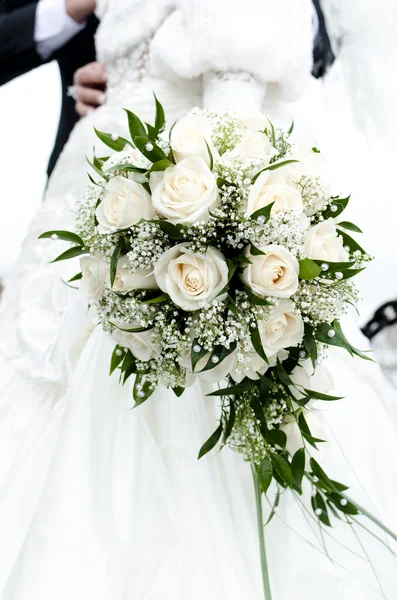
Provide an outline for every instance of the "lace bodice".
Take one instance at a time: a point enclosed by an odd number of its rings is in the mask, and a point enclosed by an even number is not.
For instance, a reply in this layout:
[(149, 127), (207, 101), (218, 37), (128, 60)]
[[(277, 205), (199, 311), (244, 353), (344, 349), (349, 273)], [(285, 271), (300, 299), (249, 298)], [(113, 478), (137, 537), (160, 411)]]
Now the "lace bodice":
[(110, 87), (130, 84), (142, 78), (147, 70), (154, 76), (170, 81), (202, 78), (204, 86), (204, 102), (219, 110), (222, 97), (230, 105), (246, 105), (259, 108), (271, 86), (273, 97), (275, 87), (282, 100), (295, 100), (301, 95), (310, 74), (312, 45), (311, 0), (260, 0), (247, 0), (243, 3), (239, 0), (136, 0), (98, 0), (97, 13), (101, 20), (97, 35), (98, 59), (111, 65)]

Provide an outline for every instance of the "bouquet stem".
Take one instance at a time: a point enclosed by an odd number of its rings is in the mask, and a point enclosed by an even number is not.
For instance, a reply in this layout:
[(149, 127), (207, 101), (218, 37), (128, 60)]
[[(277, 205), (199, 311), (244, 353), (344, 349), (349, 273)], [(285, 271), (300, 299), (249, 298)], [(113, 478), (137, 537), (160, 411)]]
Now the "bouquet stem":
[(272, 600), (270, 581), (269, 574), (266, 551), (263, 516), (262, 501), (262, 492), (258, 476), (255, 467), (252, 465), (252, 471), (254, 483), (256, 506), (258, 530), (262, 576), (265, 600)]

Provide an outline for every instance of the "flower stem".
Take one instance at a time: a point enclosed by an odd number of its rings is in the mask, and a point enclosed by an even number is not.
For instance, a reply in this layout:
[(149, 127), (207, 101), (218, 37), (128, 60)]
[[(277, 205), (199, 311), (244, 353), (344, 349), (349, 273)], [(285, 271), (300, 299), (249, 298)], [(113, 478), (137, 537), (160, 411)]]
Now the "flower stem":
[(361, 514), (365, 516), (376, 525), (393, 539), (397, 542), (397, 535), (373, 515), (371, 513), (344, 494), (340, 494), (354, 506), (359, 512)]
[(262, 492), (258, 476), (255, 468), (252, 464), (252, 471), (254, 483), (257, 517), (258, 531), (262, 576), (265, 600), (272, 600), (272, 598), (267, 560), (266, 551), (264, 531), (263, 513), (262, 504)]

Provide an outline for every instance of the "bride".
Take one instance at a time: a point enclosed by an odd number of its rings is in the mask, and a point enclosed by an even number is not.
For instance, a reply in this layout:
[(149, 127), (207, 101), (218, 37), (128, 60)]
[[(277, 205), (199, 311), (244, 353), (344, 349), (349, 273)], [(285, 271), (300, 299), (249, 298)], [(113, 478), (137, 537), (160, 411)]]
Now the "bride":
[[(97, 600), (259, 600), (263, 598), (250, 468), (228, 449), (197, 462), (197, 450), (213, 430), (218, 409), (197, 385), (178, 398), (167, 389), (158, 390), (147, 404), (131, 412), (131, 386), (119, 387), (117, 378), (107, 376), (113, 343), (88, 317), (84, 298), (63, 284), (77, 271), (73, 261), (49, 264), (64, 248), (57, 242), (37, 241), (43, 231), (74, 228), (73, 206), (87, 184), (85, 156), (95, 143), (99, 154), (107, 152), (95, 141), (93, 128), (125, 134), (124, 106), (136, 112), (144, 122), (153, 120), (152, 90), (164, 105), (170, 123), (197, 105), (221, 111), (230, 106), (258, 111), (265, 105), (279, 124), (292, 117), (283, 102), (296, 100), (303, 92), (311, 70), (312, 8), (309, 0), (244, 0), (173, 0), (97, 0), (97, 12), (101, 20), (97, 36), (98, 58), (109, 65), (108, 103), (77, 124), (50, 181), (45, 202), (32, 224), (20, 257), (8, 281), (0, 312), (0, 588), (2, 600), (84, 600), (91, 597)], [(340, 522), (322, 539), (305, 506), (286, 493), (282, 498), (276, 515), (265, 531), (274, 600), (371, 600), (397, 597), (396, 568), (387, 538), (375, 539), (369, 531)], [(355, 361), (341, 351), (329, 354), (328, 367), (335, 375), (337, 391), (347, 398), (318, 412), (317, 425), (329, 438), (322, 460), (330, 474), (350, 484), (350, 496), (396, 531), (395, 513), (397, 466), (390, 460), (397, 455), (397, 442), (385, 408), (388, 402), (377, 367)], [(347, 332), (358, 346), (364, 343), (351, 320)], [(19, 185), (29, 194), (28, 181)]]

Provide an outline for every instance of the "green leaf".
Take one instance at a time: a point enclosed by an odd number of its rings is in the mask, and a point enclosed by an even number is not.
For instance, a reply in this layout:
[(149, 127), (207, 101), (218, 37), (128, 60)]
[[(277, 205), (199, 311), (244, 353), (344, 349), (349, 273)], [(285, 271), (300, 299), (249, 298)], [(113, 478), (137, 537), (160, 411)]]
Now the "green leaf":
[(337, 229), (338, 233), (340, 234), (343, 239), (343, 242), (344, 246), (348, 246), (350, 248), (350, 252), (354, 252), (358, 251), (363, 254), (366, 254), (366, 251), (349, 235), (344, 231)]
[(112, 288), (113, 286), (117, 271), (117, 267), (121, 251), (121, 247), (119, 244), (115, 249), (112, 255), (110, 265), (110, 287)]
[(314, 147), (313, 146), (312, 151), (315, 153), (320, 153), (320, 150), (318, 148)]
[(117, 345), (116, 346), (112, 354), (109, 375), (113, 375), (112, 374), (117, 368), (124, 359), (125, 355), (123, 350), (121, 346)]
[(159, 101), (158, 100), (155, 93), (153, 93), (155, 100), (156, 109), (155, 124), (155, 128), (158, 133), (164, 130), (166, 121), (165, 120), (165, 115), (163, 107)]
[(339, 284), (340, 282), (351, 278), (354, 277), (360, 273), (365, 270), (365, 268), (362, 268), (358, 269), (349, 269), (342, 272), (343, 278), (339, 280), (336, 281), (336, 284)]
[(280, 429), (272, 429), (267, 432), (266, 439), (267, 442), (274, 446), (277, 445), (282, 449), (284, 450), (286, 447), (287, 441), (287, 437), (285, 433), (285, 432)]
[(119, 326), (118, 326), (109, 320), (108, 323), (114, 327), (122, 331), (130, 333), (140, 333), (144, 332), (149, 331), (154, 328), (153, 327), (153, 326), (146, 327), (132, 328), (123, 328)]
[(252, 182), (253, 183), (255, 183), (258, 178), (263, 172), (268, 171), (272, 171), (292, 163), (297, 163), (301, 161), (296, 160), (288, 159), (290, 160), (280, 161), (282, 162), (273, 163), (269, 165), (265, 168), (260, 171), (253, 177)]
[(82, 274), (81, 272), (77, 274), (70, 279), (69, 278), (68, 283), (70, 283), (74, 281), (77, 281), (82, 279)]
[[(203, 369), (201, 369), (200, 373), (211, 370), (218, 366), (231, 354), (235, 351), (237, 345), (235, 342), (228, 348), (221, 346), (215, 346), (211, 354), (207, 363)], [(215, 364), (212, 360), (213, 356), (217, 356), (219, 360)]]
[(319, 276), (321, 272), (321, 267), (317, 265), (314, 261), (308, 258), (299, 261), (300, 268), (299, 277), (304, 280), (308, 280), (309, 281)]
[[(134, 383), (133, 392), (133, 397), (135, 401), (134, 409), (144, 403), (153, 393), (155, 388), (147, 381), (143, 381), (143, 376), (137, 375)], [(138, 384), (141, 389), (138, 389)]]
[(228, 292), (230, 282), (232, 279), (238, 267), (238, 266), (233, 260), (229, 259), (227, 259), (228, 269), (228, 281), (224, 288), (219, 292), (218, 296), (222, 296), (224, 294)]
[[(163, 160), (168, 160), (164, 152), (155, 142), (151, 141), (148, 137), (144, 136), (138, 136), (133, 140), (136, 146), (145, 157), (153, 163)], [(146, 147), (149, 143), (153, 147), (151, 150)]]
[(287, 132), (289, 136), (290, 135), (293, 133), (294, 127), (295, 123), (294, 125), (294, 120), (293, 120), (290, 127)]
[(133, 171), (131, 172), (146, 174), (147, 170), (148, 169), (141, 168), (136, 166), (129, 163), (118, 163), (107, 169), (106, 173), (110, 173), (114, 171)]
[(358, 233), (363, 233), (361, 229), (359, 227), (352, 223), (347, 221), (343, 221), (338, 223), (338, 226), (351, 231)]
[(320, 439), (312, 436), (311, 433), (310, 429), (302, 412), (299, 416), (298, 421), (298, 425), (300, 429), (301, 433), (301, 434), (304, 438), (310, 445), (316, 449), (317, 449), (316, 443), (321, 443), (325, 441)]
[(80, 247), (81, 246), (77, 246), (70, 248), (56, 258), (51, 263), (57, 262), (74, 258), (83, 254), (85, 254), (89, 253), (89, 251)]
[(200, 450), (198, 457), (198, 459), (200, 459), (209, 452), (216, 446), (220, 439), (222, 434), (223, 426), (221, 422), (220, 424), (213, 434), (210, 437), (203, 445)]
[(250, 220), (254, 220), (255, 221), (257, 220), (259, 216), (263, 216), (265, 219), (264, 224), (267, 223), (270, 218), (272, 207), (273, 209), (274, 201), (266, 206), (256, 211), (249, 216)]
[(331, 523), (329, 519), (327, 507), (325, 502), (321, 494), (318, 491), (315, 496), (311, 498), (311, 502), (314, 513), (317, 509), (321, 509), (321, 514), (316, 516), (322, 523), (330, 527), (331, 527)]
[(209, 167), (211, 171), (213, 171), (214, 163), (213, 154), (209, 145), (207, 141), (207, 140), (204, 139), (205, 143), (207, 147), (208, 152), (210, 161), (210, 163)]
[(245, 378), (240, 384), (229, 386), (229, 387), (214, 391), (214, 392), (207, 394), (208, 397), (236, 396), (247, 391), (258, 383), (247, 378)]
[(291, 469), (294, 481), (295, 484), (300, 492), (301, 494), (302, 488), (302, 483), (305, 467), (305, 463), (306, 459), (305, 454), (305, 448), (299, 448), (294, 455), (291, 462)]
[(153, 164), (149, 172), (149, 173), (161, 171), (164, 171), (171, 166), (174, 166), (172, 162), (166, 158), (165, 158)]
[[(336, 320), (330, 325), (325, 323), (317, 327), (314, 333), (314, 337), (320, 342), (326, 344), (343, 348), (352, 356), (356, 355), (365, 360), (373, 362), (373, 359), (368, 356), (363, 352), (352, 346), (348, 341), (344, 335), (340, 325)], [(333, 331), (334, 333), (333, 337), (330, 337), (329, 332)]]
[(290, 386), (294, 386), (294, 384), (287, 372), (280, 361), (278, 357), (277, 359), (277, 363), (276, 368), (279, 379), (283, 385), (288, 387)]
[(54, 230), (50, 231), (44, 233), (40, 235), (38, 239), (51, 238), (53, 234), (58, 236), (59, 240), (66, 241), (84, 247), (84, 242), (81, 237), (76, 234), (72, 232), (61, 230)]
[[(335, 218), (341, 214), (346, 208), (350, 199), (350, 195), (346, 198), (333, 198), (331, 205), (326, 208), (323, 212), (324, 219), (327, 219), (331, 217)], [(335, 206), (337, 208), (334, 212), (331, 210), (331, 206)]]
[(325, 401), (335, 401), (343, 399), (343, 397), (332, 396), (315, 391), (314, 390), (304, 389), (304, 392), (308, 395), (310, 400), (313, 399)]
[(233, 399), (230, 399), (229, 412), (224, 430), (223, 437), (223, 444), (225, 444), (232, 433), (236, 418), (236, 413), (235, 404)]
[(253, 257), (254, 256), (266, 255), (266, 253), (258, 248), (253, 244), (251, 242), (250, 249), (250, 253)]
[(259, 332), (258, 327), (255, 327), (250, 329), (251, 341), (255, 350), (260, 357), (268, 364), (269, 364), (269, 362), (265, 352), (263, 348), (261, 338)]
[(102, 132), (94, 128), (96, 134), (99, 139), (106, 145), (117, 152), (123, 151), (126, 145), (130, 145), (131, 147), (131, 142), (121, 137), (113, 138), (112, 134)]
[(272, 481), (273, 475), (273, 468), (271, 460), (267, 456), (261, 463), (258, 468), (257, 471), (261, 487), (263, 493), (267, 494), (266, 493)]
[(273, 306), (274, 304), (273, 302), (261, 297), (257, 296), (247, 288), (245, 289), (246, 293), (250, 302), (254, 305), (261, 306)]
[(148, 134), (148, 138), (152, 141), (156, 141), (158, 137), (158, 132), (155, 127), (146, 122), (145, 125), (147, 129)]
[(162, 303), (168, 300), (169, 300), (169, 298), (168, 294), (164, 293), (154, 298), (152, 298), (148, 300), (144, 300), (143, 303), (146, 304), (150, 305), (151, 304), (157, 304)]
[(89, 174), (91, 173), (87, 173), (89, 179), (92, 184), (99, 187), (103, 188), (104, 186), (101, 184), (95, 181), (91, 175)]
[(173, 387), (172, 389), (177, 397), (181, 397), (185, 390), (185, 388), (181, 387)]
[(107, 181), (108, 179), (102, 171), (95, 163), (95, 156), (94, 158), (94, 162), (91, 162), (87, 156), (86, 155), (86, 160), (87, 162), (90, 166), (101, 178), (106, 180)]
[(306, 351), (314, 366), (316, 361), (318, 357), (318, 353), (317, 346), (313, 333), (313, 328), (310, 324), (305, 324), (304, 333), (303, 344)]
[(164, 220), (156, 220), (155, 223), (159, 226), (163, 233), (164, 233), (173, 240), (178, 241), (185, 239), (181, 232), (181, 228), (178, 226), (173, 224), (168, 221)]
[(147, 138), (147, 132), (145, 127), (141, 120), (135, 114), (128, 110), (124, 109), (127, 114), (128, 120), (129, 129), (132, 140), (136, 145), (135, 138), (140, 137)]
[(321, 265), (325, 263), (325, 264), (329, 265), (327, 270), (328, 271), (324, 272), (325, 277), (328, 273), (342, 272), (346, 270), (351, 268), (355, 263), (354, 261), (346, 262), (336, 262), (322, 261), (316, 260), (312, 262), (315, 262), (321, 269)]
[(313, 475), (317, 477), (323, 487), (327, 489), (329, 492), (333, 491), (333, 486), (331, 481), (324, 471), (312, 456), (310, 459), (310, 465)]
[(270, 459), (276, 472), (285, 484), (289, 487), (293, 486), (294, 480), (290, 465), (281, 455), (274, 453), (270, 455)]
[(279, 505), (281, 495), (280, 490), (279, 488), (277, 491), (277, 492), (273, 506), (267, 521), (265, 524), (265, 527), (270, 523), (276, 513), (278, 505)]
[[(208, 351), (200, 345), (197, 338), (193, 340), (193, 341), (191, 349), (191, 358), (192, 370), (194, 373), (196, 367), (198, 363), (208, 352)], [(200, 347), (200, 351), (195, 353), (194, 348), (196, 347)]]

